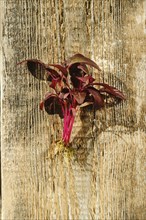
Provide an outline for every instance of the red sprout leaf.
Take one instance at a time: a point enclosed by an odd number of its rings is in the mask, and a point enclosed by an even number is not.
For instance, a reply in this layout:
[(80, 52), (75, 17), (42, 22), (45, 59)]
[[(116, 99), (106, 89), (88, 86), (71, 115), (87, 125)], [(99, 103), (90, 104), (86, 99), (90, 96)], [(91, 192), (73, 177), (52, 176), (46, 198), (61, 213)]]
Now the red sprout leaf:
[(28, 68), (28, 69), (32, 75), (36, 78), (40, 80), (45, 80), (49, 77), (48, 76), (46, 69), (46, 65), (42, 62), (40, 60), (34, 59), (29, 59), (25, 60), (21, 61), (23, 62), (18, 63), (18, 65), (21, 64), (26, 63)]
[(90, 75), (86, 75), (88, 76), (79, 77), (75, 77), (78, 79), (85, 84), (83, 85), (85, 86), (89, 84), (94, 83), (92, 82), (96, 80)]
[(84, 101), (86, 96), (86, 92), (78, 91), (72, 91), (72, 94), (76, 100), (78, 104), (82, 104)]
[(69, 90), (68, 88), (63, 88), (59, 94), (59, 98), (65, 100), (63, 99), (67, 99), (69, 95), (70, 95)]
[(117, 98), (122, 99), (120, 100), (125, 100), (126, 99), (124, 95), (121, 91), (114, 87), (107, 85), (109, 84), (103, 83), (94, 83), (91, 85), (100, 85), (104, 87), (104, 88), (99, 89), (100, 92), (105, 92), (116, 97)]
[(82, 64), (78, 65), (78, 69), (81, 69), (84, 73), (89, 74), (89, 71), (87, 67), (83, 62)]
[(99, 70), (100, 72), (101, 70), (97, 64), (95, 62), (79, 53), (77, 54), (76, 54), (68, 59), (67, 63), (69, 66), (69, 67), (74, 64), (77, 63), (83, 63), (95, 68)]
[(67, 69), (61, 65), (58, 64), (54, 65), (56, 64), (52, 65), (54, 64), (50, 64), (48, 65), (53, 66), (57, 68), (58, 68), (59, 72), (55, 71), (57, 70), (52, 69), (49, 67), (46, 68), (46, 69), (48, 72), (49, 76), (48, 81), (52, 81), (51, 85), (49, 86), (55, 90), (56, 89), (56, 85), (59, 85), (60, 87), (60, 91), (65, 83), (66, 86), (68, 86), (67, 73)]
[(51, 66), (55, 67), (60, 71), (61, 71), (64, 76), (67, 77), (68, 73), (67, 68), (66, 69), (63, 65), (57, 64), (49, 64), (46, 66), (50, 67)]
[(94, 100), (94, 106), (98, 109), (103, 107), (104, 105), (104, 101), (99, 91), (93, 87), (88, 87), (87, 90), (89, 93), (90, 94), (93, 96)]
[(62, 119), (64, 116), (63, 112), (64, 110), (64, 104), (60, 98), (55, 94), (49, 93), (45, 99), (44, 100), (44, 107), (46, 112), (50, 115), (58, 114)]
[(52, 79), (59, 78), (60, 77), (61, 79), (61, 75), (55, 70), (49, 67), (46, 67), (46, 71), (48, 72), (49, 78), (48, 76), (48, 81), (52, 81)]
[(71, 76), (70, 79), (74, 88), (79, 88), (81, 84), (80, 80), (76, 77), (82, 77), (86, 75), (86, 74), (82, 69), (78, 68), (79, 64), (80, 63), (76, 63), (72, 65), (71, 65), (69, 69), (69, 75)]
[(52, 78), (52, 84), (51, 82), (50, 87), (54, 89), (56, 92), (57, 90), (57, 83), (59, 85), (60, 89), (61, 89), (63, 85), (62, 84), (61, 78), (59, 77), (55, 78)]

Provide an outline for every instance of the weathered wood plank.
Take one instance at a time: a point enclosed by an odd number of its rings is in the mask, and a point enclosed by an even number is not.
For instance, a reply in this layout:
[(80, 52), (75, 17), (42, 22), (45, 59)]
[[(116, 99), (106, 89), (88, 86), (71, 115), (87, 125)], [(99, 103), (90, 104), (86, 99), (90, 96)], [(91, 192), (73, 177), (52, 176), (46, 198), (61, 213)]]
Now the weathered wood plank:
[[(2, 219), (51, 219), (120, 219), (141, 220), (146, 218), (145, 209), (145, 189), (144, 170), (145, 152), (144, 145), (145, 141), (144, 106), (145, 73), (146, 65), (145, 16), (146, 6), (143, 0), (99, 0), (95, 1), (65, 0), (35, 0), (31, 1), (19, 0), (15, 1), (5, 0), (3, 4), (3, 53), (2, 102)], [(124, 91), (127, 96), (127, 101), (120, 105), (110, 109), (105, 109), (96, 113), (95, 121), (93, 112), (83, 112), (81, 118), (77, 116), (72, 137), (73, 141), (82, 145), (80, 155), (86, 160), (86, 166), (82, 166), (76, 163), (70, 162), (61, 155), (52, 160), (47, 159), (48, 155), (48, 150), (52, 142), (60, 137), (61, 129), (61, 120), (55, 116), (49, 116), (39, 110), (38, 105), (43, 95), (48, 89), (46, 85), (29, 75), (25, 67), (16, 66), (17, 62), (27, 58), (36, 58), (41, 59), (45, 62), (59, 62), (78, 51), (94, 59), (101, 67), (103, 72), (94, 74), (97, 80), (106, 81)]]

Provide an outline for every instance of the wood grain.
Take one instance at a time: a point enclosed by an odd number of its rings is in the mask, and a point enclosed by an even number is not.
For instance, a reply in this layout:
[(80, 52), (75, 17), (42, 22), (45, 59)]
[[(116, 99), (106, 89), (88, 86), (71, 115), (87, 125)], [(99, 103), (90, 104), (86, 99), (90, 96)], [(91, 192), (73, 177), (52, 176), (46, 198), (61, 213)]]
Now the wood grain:
[[(145, 139), (145, 124), (144, 120), (145, 102), (146, 42), (146, 33), (145, 20), (146, 6), (143, 0), (90, 0), (86, 1), (74, 0), (35, 0), (31, 1), (23, 0), (1, 0), (3, 4), (2, 10), (3, 16), (3, 40), (2, 45), (3, 55), (2, 90), (2, 198), (2, 219), (36, 219), (40, 220), (65, 219), (84, 219), (142, 220), (146, 219), (145, 206), (145, 169), (144, 165), (146, 152), (144, 147)], [(128, 98), (125, 102), (115, 107), (96, 112), (95, 117), (93, 112), (81, 112), (76, 119), (72, 136), (74, 145), (81, 145), (79, 155), (84, 161), (83, 165), (68, 160), (63, 155), (59, 155), (53, 159), (48, 158), (48, 152), (53, 142), (60, 138), (62, 121), (57, 116), (49, 116), (39, 110), (39, 103), (49, 88), (43, 83), (32, 77), (28, 72), (25, 66), (16, 66), (18, 62), (24, 59), (33, 58), (41, 59), (45, 62), (60, 62), (77, 52), (81, 53), (93, 59), (102, 69), (102, 73), (92, 72), (97, 80), (106, 82), (121, 89)]]

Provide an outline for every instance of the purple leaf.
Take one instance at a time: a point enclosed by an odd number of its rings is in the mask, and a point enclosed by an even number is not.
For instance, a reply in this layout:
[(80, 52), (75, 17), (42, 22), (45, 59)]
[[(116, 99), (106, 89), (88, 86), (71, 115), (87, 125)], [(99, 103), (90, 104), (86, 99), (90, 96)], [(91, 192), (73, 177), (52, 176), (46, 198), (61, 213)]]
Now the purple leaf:
[(86, 75), (88, 76), (78, 77), (75, 78), (79, 79), (82, 83), (83, 81), (84, 85), (87, 85), (92, 83), (94, 83), (92, 82), (96, 80), (90, 75)]
[(67, 88), (63, 88), (59, 94), (59, 98), (61, 99), (65, 99), (68, 98), (69, 94), (70, 96), (69, 89)]
[(97, 109), (98, 109), (104, 106), (104, 101), (98, 90), (92, 87), (88, 87), (87, 90), (89, 93), (90, 94), (93, 96), (94, 100), (94, 104)]
[(56, 90), (56, 86), (57, 84), (60, 88), (60, 91), (63, 85), (63, 82), (62, 77), (57, 71), (48, 67), (46, 69), (48, 72), (48, 77), (47, 81), (51, 81), (50, 87), (54, 89), (55, 90)]
[(122, 100), (125, 100), (126, 99), (124, 95), (121, 91), (114, 87), (107, 85), (109, 84), (103, 83), (94, 83), (91, 85), (100, 85), (104, 87), (104, 88), (99, 89), (100, 92), (107, 92), (107, 93), (116, 97)]
[(87, 67), (83, 62), (82, 64), (78, 65), (78, 69), (81, 69), (84, 73), (89, 74), (89, 71)]
[(48, 74), (50, 77), (51, 78), (47, 80), (50, 81), (51, 81), (52, 78), (56, 78), (60, 77), (61, 79), (61, 75), (55, 70), (49, 67), (46, 67), (46, 69), (48, 73)]
[(81, 83), (77, 78), (78, 77), (82, 77), (87, 73), (83, 72), (79, 67), (78, 69), (79, 63), (74, 63), (76, 64), (71, 65), (69, 69), (69, 73), (71, 77), (72, 78), (70, 78), (72, 83), (74, 87), (75, 88), (79, 88)]
[(28, 69), (32, 75), (36, 78), (40, 80), (45, 80), (49, 77), (48, 76), (46, 69), (46, 65), (42, 62), (40, 60), (34, 59), (29, 59), (25, 60), (17, 64), (27, 63), (27, 65)]
[(77, 63), (83, 63), (91, 66), (99, 70), (100, 71), (101, 70), (97, 64), (93, 61), (90, 59), (86, 57), (81, 54), (77, 53), (79, 54), (76, 54), (68, 59), (67, 63), (69, 66), (69, 67), (74, 64)]
[(84, 101), (86, 96), (86, 92), (76, 91), (72, 91), (72, 94), (78, 103), (78, 104), (82, 104)]
[(46, 112), (50, 115), (59, 114), (59, 115), (62, 119), (64, 117), (63, 112), (63, 103), (62, 101), (56, 94), (48, 93), (44, 101), (44, 107)]
[(63, 65), (57, 64), (48, 64), (47, 67), (52, 66), (58, 68), (56, 69), (60, 69), (58, 70), (62, 72), (64, 76), (67, 76), (68, 75), (67, 68), (66, 69)]
[[(49, 86), (52, 87), (54, 90), (58, 82), (58, 86), (59, 85), (59, 83), (61, 88), (64, 83), (67, 87), (68, 85), (68, 80), (64, 73), (62, 74), (58, 73), (56, 70), (52, 69), (49, 67), (47, 67), (46, 70), (47, 70), (49, 75), (48, 80), (48, 81), (52, 81), (52, 84)], [(55, 65), (56, 64), (48, 64), (54, 66), (56, 66), (54, 67), (59, 66), (59, 64)], [(60, 65), (60, 67), (65, 69), (64, 67)]]
[(55, 78), (57, 79), (52, 79), (52, 81), (50, 85), (50, 87), (54, 89), (56, 92), (56, 85), (59, 84), (60, 84), (60, 89), (61, 87), (61, 83), (60, 78)]

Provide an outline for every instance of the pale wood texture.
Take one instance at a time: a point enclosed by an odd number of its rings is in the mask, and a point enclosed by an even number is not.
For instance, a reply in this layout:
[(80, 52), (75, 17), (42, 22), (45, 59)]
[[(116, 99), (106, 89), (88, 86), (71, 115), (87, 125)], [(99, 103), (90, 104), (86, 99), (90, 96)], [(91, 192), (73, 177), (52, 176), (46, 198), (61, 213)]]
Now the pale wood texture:
[[(3, 16), (3, 55), (2, 100), (2, 220), (9, 220), (36, 219), (40, 220), (65, 219), (83, 220), (87, 219), (130, 220), (146, 220), (145, 205), (145, 154), (144, 100), (146, 61), (146, 32), (145, 21), (146, 5), (144, 0), (83, 0), (1, 0)], [(37, 58), (47, 62), (59, 62), (77, 52), (80, 52), (94, 60), (103, 70), (100, 74), (94, 73), (97, 80), (104, 81), (116, 86), (126, 94), (127, 101), (115, 107), (96, 112), (95, 121), (92, 112), (84, 112), (77, 117), (72, 138), (74, 142), (82, 145), (79, 155), (85, 159), (85, 164), (81, 165), (70, 161), (60, 155), (52, 160), (48, 159), (48, 150), (52, 142), (60, 137), (61, 129), (61, 120), (55, 116), (49, 116), (38, 109), (39, 103), (48, 88), (45, 84), (32, 77), (24, 66), (16, 66), (17, 62), (27, 58)]]

